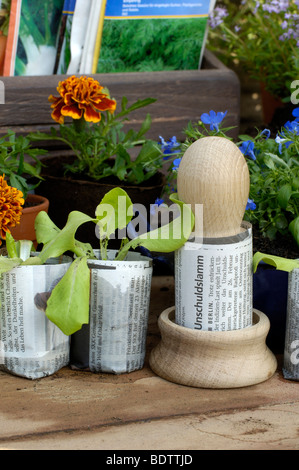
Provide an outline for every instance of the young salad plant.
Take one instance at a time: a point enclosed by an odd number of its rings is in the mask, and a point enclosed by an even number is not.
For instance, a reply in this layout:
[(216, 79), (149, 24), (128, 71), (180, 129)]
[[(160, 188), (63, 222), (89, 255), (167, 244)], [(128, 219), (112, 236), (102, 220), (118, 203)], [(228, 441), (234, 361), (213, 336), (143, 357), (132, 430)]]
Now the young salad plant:
[[(24, 241), (15, 241), (11, 235), (7, 234), (6, 242), (8, 257), (0, 256), (0, 275), (18, 266), (44, 264), (50, 258), (59, 257), (68, 252), (72, 252), (75, 257), (67, 272), (54, 288), (47, 302), (46, 316), (67, 335), (73, 334), (89, 321), (90, 272), (88, 266), (88, 260), (96, 257), (91, 245), (80, 242), (74, 238), (78, 228), (85, 223), (94, 223), (98, 228), (101, 259), (107, 259), (107, 250), (109, 239), (114, 232), (125, 228), (133, 218), (133, 205), (127, 193), (120, 188), (114, 188), (106, 194), (96, 209), (96, 217), (93, 218), (79, 211), (74, 211), (69, 214), (66, 225), (61, 230), (54, 224), (46, 212), (40, 212), (37, 216), (35, 222), (36, 238), (38, 243), (43, 245), (41, 251), (30, 257), (32, 242)], [(171, 252), (180, 248), (190, 237), (194, 223), (194, 216), (189, 206), (178, 200), (176, 195), (171, 195), (170, 199), (179, 209), (179, 216), (170, 222), (154, 230), (142, 234), (131, 240), (124, 239), (115, 259), (121, 261), (125, 259), (129, 250), (142, 246), (150, 251), (161, 252)]]

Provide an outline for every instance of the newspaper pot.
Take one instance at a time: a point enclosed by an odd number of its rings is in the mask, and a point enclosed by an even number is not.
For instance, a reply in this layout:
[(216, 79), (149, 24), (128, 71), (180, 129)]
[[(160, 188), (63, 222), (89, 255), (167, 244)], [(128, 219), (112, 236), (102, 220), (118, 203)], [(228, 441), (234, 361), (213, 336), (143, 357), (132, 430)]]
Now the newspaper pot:
[(289, 273), (288, 282), (287, 314), (286, 317), (286, 329), (283, 359), (283, 374), (285, 379), (299, 381), (299, 269), (295, 268)]
[(46, 303), (51, 291), (63, 276), (71, 263), (71, 258), (65, 256), (62, 260), (57, 258), (49, 259), (45, 265), (19, 266), (1, 276), (0, 281), (0, 298), (1, 302), (0, 313), (0, 369), (25, 378), (35, 379), (50, 375), (69, 363), (69, 337), (63, 334), (60, 329), (49, 320), (44, 313)]
[(274, 267), (264, 263), (260, 262), (255, 273), (253, 275), (253, 307), (261, 311), (266, 314), (270, 321), (270, 328), (266, 343), (272, 351), (277, 354), (282, 354), (284, 350), (286, 325), (288, 286), (288, 272), (278, 270)]
[(20, 224), (11, 229), (11, 233), (15, 240), (32, 240), (36, 249), (37, 244), (36, 239), (35, 229), (34, 225), (36, 216), (39, 212), (44, 211), (48, 212), (49, 204), (49, 200), (43, 196), (38, 195), (34, 194), (28, 194), (25, 202), (25, 206), (22, 213)]
[[(150, 208), (150, 204), (154, 204), (156, 199), (161, 196), (162, 191), (165, 184), (165, 176), (159, 172), (143, 184), (139, 185), (132, 185), (126, 184), (114, 177), (105, 178), (99, 181), (89, 180), (82, 175), (80, 176), (64, 176), (64, 164), (70, 164), (75, 160), (72, 155), (66, 155), (62, 153), (60, 156), (48, 156), (43, 158), (44, 165), (42, 172), (44, 179), (39, 186), (39, 192), (51, 201), (49, 209), (49, 215), (55, 224), (59, 227), (64, 227), (69, 211), (76, 210), (83, 212), (94, 218), (95, 208), (108, 191), (116, 187), (121, 187), (126, 191), (131, 199), (133, 204), (141, 204), (146, 207), (149, 214)], [(93, 246), (98, 246), (98, 239), (96, 238), (93, 224), (78, 229), (77, 233), (78, 239), (82, 238)], [(118, 248), (116, 241), (113, 247)]]
[(129, 252), (125, 261), (114, 261), (115, 251), (111, 249), (108, 253), (109, 260), (105, 261), (99, 260), (89, 262), (91, 277), (90, 317), (88, 326), (83, 324), (83, 328), (71, 336), (71, 346), (70, 363), (72, 368), (89, 370), (93, 372), (103, 372), (119, 374), (143, 368), (145, 356), (152, 272), (152, 260), (136, 252)]
[(161, 333), (161, 341), (152, 351), (150, 357), (150, 366), (156, 374), (169, 381), (189, 386), (207, 388), (234, 388), (252, 385), (262, 382), (270, 378), (276, 372), (277, 364), (275, 356), (265, 345), (265, 341), (269, 328), (269, 320), (263, 313), (253, 309), (253, 325), (243, 329), (227, 331), (200, 331), (178, 325), (174, 322), (175, 308), (171, 306), (160, 315), (158, 322)]
[(202, 243), (189, 241), (175, 253), (175, 321), (178, 325), (199, 330), (218, 331), (233, 330), (249, 327), (252, 323), (252, 232), (250, 224), (243, 222), (239, 234), (228, 237), (204, 239)]

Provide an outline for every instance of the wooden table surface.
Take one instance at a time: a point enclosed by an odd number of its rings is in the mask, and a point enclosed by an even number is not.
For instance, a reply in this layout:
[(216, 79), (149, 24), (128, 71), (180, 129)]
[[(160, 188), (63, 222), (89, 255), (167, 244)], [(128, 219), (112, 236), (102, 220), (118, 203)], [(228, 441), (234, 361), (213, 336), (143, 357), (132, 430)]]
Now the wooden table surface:
[(33, 381), (0, 372), (0, 449), (33, 450), (145, 450), (151, 451), (176, 450), (219, 450), (223, 449), (242, 450), (299, 450), (299, 382), (284, 380), (281, 371), (281, 357), (276, 374), (266, 382), (246, 388), (218, 390), (192, 388), (168, 382), (155, 375), (148, 366), (148, 355), (151, 349), (159, 340), (157, 318), (164, 309), (174, 304), (174, 286), (172, 276), (154, 276), (153, 281), (148, 334), (147, 356), (144, 368), (129, 374), (115, 375), (73, 371), (66, 367), (52, 376)]

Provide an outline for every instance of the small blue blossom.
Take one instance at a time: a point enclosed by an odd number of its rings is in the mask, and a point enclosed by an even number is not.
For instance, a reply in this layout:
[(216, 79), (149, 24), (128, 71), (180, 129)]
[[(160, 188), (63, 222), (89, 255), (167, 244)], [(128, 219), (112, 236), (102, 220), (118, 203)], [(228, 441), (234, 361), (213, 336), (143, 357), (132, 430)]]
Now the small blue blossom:
[[(293, 142), (293, 141), (286, 137), (284, 132), (281, 132), (281, 136), (279, 135), (276, 136), (275, 140), (279, 145), (279, 153), (282, 153), (282, 145), (284, 144), (287, 149)], [(299, 124), (296, 120), (291, 122), (289, 121), (286, 122), (283, 127), (284, 127), (286, 131), (294, 135), (299, 135)]]
[(220, 25), (225, 17), (228, 16), (228, 13), (225, 7), (222, 7), (216, 6), (210, 14), (209, 21), (209, 27), (213, 29)]
[(266, 136), (266, 140), (268, 140), (268, 138), (269, 138), (271, 134), (270, 130), (265, 128), (261, 133), (260, 135), (264, 135)]
[(164, 203), (164, 200), (160, 198), (157, 198), (155, 201), (155, 205), (159, 206)]
[(295, 108), (292, 112), (292, 114), (295, 118), (295, 121), (299, 121), (299, 108)]
[(252, 200), (248, 198), (247, 204), (246, 206), (246, 210), (254, 210), (256, 209), (256, 205), (253, 200)]
[(177, 171), (178, 169), (182, 158), (178, 158), (174, 160), (173, 163), (173, 171)]
[(180, 151), (180, 142), (177, 141), (176, 136), (174, 136), (170, 139), (167, 141), (166, 142), (162, 136), (159, 136), (161, 142), (158, 142), (159, 145), (161, 145), (161, 149), (164, 154), (166, 154), (166, 156), (162, 159), (166, 160), (169, 158), (169, 154), (179, 153)]
[(241, 152), (246, 156), (249, 156), (252, 160), (256, 160), (256, 157), (254, 153), (254, 142), (249, 140), (248, 141), (244, 141), (239, 148), (240, 148)]
[(150, 214), (151, 216), (155, 216), (157, 212), (159, 207), (162, 208), (168, 208), (167, 204), (165, 204), (163, 199), (159, 198), (158, 197), (155, 201), (155, 203), (150, 205)]
[(287, 121), (283, 127), (292, 133), (296, 135), (298, 135), (299, 133), (299, 122), (295, 120), (291, 122), (289, 121)]
[(219, 125), (227, 114), (227, 110), (226, 112), (216, 112), (212, 110), (208, 113), (203, 113), (200, 118), (201, 120), (204, 124), (209, 124), (210, 126), (210, 130), (214, 130), (219, 131)]
[(281, 138), (278, 134), (275, 139), (275, 142), (279, 144), (279, 152), (281, 155), (282, 151), (282, 146), (284, 143), (287, 149), (292, 142), (286, 139), (287, 138)]

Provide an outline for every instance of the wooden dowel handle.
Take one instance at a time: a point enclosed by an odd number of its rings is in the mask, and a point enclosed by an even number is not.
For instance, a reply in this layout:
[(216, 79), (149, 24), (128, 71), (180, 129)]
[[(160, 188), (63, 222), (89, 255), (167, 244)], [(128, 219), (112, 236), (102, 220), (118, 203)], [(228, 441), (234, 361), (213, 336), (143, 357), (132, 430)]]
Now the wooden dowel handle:
[[(199, 139), (188, 148), (183, 157), (178, 170), (177, 185), (179, 199), (191, 205), (196, 215), (195, 204), (203, 204), (203, 224), (202, 233), (204, 238), (216, 238), (236, 235), (242, 231), (241, 226), (249, 194), (250, 179), (248, 167), (243, 154), (233, 142), (225, 138), (210, 136)], [(200, 233), (199, 227), (200, 221), (196, 220), (195, 229), (196, 234)]]

